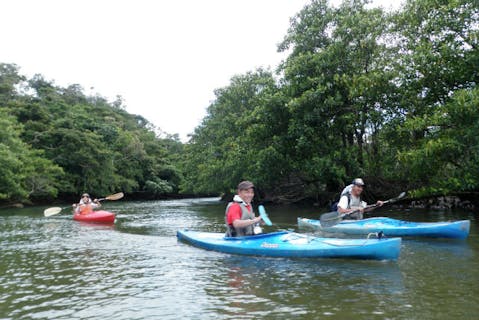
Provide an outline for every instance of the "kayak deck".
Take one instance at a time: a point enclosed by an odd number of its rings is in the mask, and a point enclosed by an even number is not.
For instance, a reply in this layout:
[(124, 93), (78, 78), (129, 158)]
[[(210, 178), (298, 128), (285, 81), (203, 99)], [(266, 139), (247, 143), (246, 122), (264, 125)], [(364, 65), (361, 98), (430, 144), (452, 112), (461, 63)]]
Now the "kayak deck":
[(354, 235), (363, 235), (383, 231), (386, 236), (416, 236), (442, 238), (450, 238), (463, 239), (468, 236), (470, 228), (470, 220), (464, 220), (449, 222), (413, 222), (400, 220), (384, 217), (376, 217), (360, 220), (346, 220), (342, 221), (338, 224), (331, 227), (322, 227), (319, 220), (303, 218), (298, 218), (298, 227), (309, 227), (329, 233), (338, 233)]
[(286, 231), (242, 237), (225, 237), (223, 233), (214, 233), (185, 230), (178, 230), (177, 235), (178, 239), (204, 249), (234, 254), (267, 256), (276, 257), (317, 258), (349, 258), (362, 259), (395, 260), (399, 257), (401, 240), (400, 238), (378, 239), (344, 239), (322, 238)]

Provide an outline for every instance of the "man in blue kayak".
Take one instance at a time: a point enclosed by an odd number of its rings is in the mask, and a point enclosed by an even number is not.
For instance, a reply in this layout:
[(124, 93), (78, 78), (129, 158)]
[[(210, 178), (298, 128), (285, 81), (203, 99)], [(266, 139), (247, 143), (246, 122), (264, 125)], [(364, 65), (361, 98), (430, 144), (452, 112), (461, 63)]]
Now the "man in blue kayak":
[[(363, 213), (374, 209), (372, 208), (366, 210), (367, 203), (361, 200), (361, 195), (365, 186), (364, 182), (361, 178), (357, 178), (352, 181), (351, 185), (349, 185), (343, 189), (339, 202), (337, 205), (337, 211), (341, 214), (345, 214), (352, 213), (347, 217), (350, 219), (357, 219), (355, 220), (363, 219)], [(383, 206), (383, 201), (378, 200), (376, 204), (379, 206)]]
[(256, 218), (251, 204), (254, 196), (254, 186), (252, 182), (248, 181), (241, 181), (237, 188), (237, 195), (234, 196), (233, 201), (228, 204), (225, 213), (225, 220), (227, 228), (226, 236), (230, 237), (252, 235), (259, 233), (261, 233), (261, 228), (255, 227), (262, 220), (260, 216)]

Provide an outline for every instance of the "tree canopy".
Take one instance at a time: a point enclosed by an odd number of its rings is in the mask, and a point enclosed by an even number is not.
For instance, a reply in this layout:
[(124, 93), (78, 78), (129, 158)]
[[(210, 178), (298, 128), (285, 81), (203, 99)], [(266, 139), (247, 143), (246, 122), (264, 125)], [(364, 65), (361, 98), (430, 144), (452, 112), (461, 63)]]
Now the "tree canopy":
[(185, 145), (174, 135), (157, 135), (158, 130), (143, 117), (126, 112), (121, 97), (111, 102), (100, 96), (86, 96), (79, 84), (61, 88), (38, 74), (29, 79), (19, 73), (19, 68), (12, 64), (0, 64), (0, 200), (51, 198), (63, 193), (72, 194), (87, 191), (101, 195), (118, 191), (143, 193), (156, 196), (172, 193), (229, 193), (242, 178), (252, 180), (271, 200), (289, 202), (336, 192), (355, 177), (363, 176), (385, 196), (395, 188), (411, 190), (417, 196), (479, 190), (479, 89), (479, 2), (464, 0), (407, 0), (399, 10), (392, 11), (371, 7), (367, 0), (345, 0), (337, 7), (324, 0), (313, 0), (291, 19), (290, 27), (277, 49), (288, 54), (276, 70), (261, 68), (232, 77), (229, 85), (218, 89), (205, 117)]
[(207, 116), (195, 132), (189, 145), (185, 171), (188, 175), (186, 189), (230, 192), (241, 178), (251, 179), (274, 195), (293, 200), (323, 192), (334, 192), (357, 176), (365, 176), (370, 180), (392, 182), (419, 195), (478, 189), (477, 162), (479, 144), (476, 137), (479, 109), (477, 102), (478, 64), (479, 3), (462, 0), (451, 1), (409, 0), (399, 10), (391, 12), (368, 6), (368, 0), (348, 0), (335, 8), (325, 0), (313, 0), (291, 19), (290, 29), (277, 49), (289, 53), (275, 74), (262, 69), (233, 77), (229, 86), (216, 91), (216, 100), (209, 106)]
[(65, 88), (57, 86), (40, 75), (27, 79), (19, 74), (18, 66), (10, 64), (0, 64), (0, 111), (2, 118), (0, 148), (2, 162), (0, 180), (0, 199), (14, 200), (55, 198), (59, 193), (67, 194), (80, 193), (86, 191), (101, 195), (107, 194), (121, 190), (125, 192), (146, 192), (159, 195), (178, 191), (181, 175), (174, 163), (182, 149), (182, 145), (177, 137), (160, 137), (156, 134), (154, 126), (141, 116), (129, 114), (125, 111), (120, 98), (116, 101), (110, 102), (100, 96), (86, 96), (80, 86), (72, 85)]

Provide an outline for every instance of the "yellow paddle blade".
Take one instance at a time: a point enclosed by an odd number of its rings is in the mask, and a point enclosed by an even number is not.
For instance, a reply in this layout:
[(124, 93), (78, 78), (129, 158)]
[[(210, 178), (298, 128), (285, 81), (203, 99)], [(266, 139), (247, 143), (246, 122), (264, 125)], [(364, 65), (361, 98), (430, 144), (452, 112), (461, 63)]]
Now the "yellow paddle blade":
[(106, 200), (118, 200), (124, 197), (124, 195), (121, 191), (120, 193), (118, 193), (105, 197)]
[(44, 216), (47, 217), (55, 215), (61, 212), (62, 210), (62, 208), (60, 207), (53, 207), (44, 210)]

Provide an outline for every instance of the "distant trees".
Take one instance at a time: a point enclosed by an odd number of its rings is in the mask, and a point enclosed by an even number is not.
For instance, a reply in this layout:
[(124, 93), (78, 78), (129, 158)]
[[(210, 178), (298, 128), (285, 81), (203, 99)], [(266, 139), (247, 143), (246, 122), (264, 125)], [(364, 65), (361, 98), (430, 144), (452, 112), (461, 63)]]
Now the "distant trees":
[(155, 196), (167, 193), (228, 193), (242, 179), (251, 179), (272, 198), (281, 201), (294, 201), (326, 192), (336, 192), (353, 177), (362, 176), (411, 190), (416, 195), (479, 190), (479, 90), (479, 2), (464, 0), (408, 0), (396, 13), (370, 7), (367, 0), (347, 0), (335, 8), (325, 0), (313, 0), (292, 18), (290, 27), (278, 49), (289, 54), (275, 72), (261, 68), (232, 78), (229, 85), (215, 91), (216, 98), (208, 108), (207, 114), (186, 145), (175, 136), (158, 137), (153, 126), (143, 117), (126, 113), (120, 96), (112, 103), (99, 96), (86, 96), (80, 86), (60, 87), (38, 75), (28, 79), (21, 75), (16, 65), (0, 64), (0, 200), (54, 197), (60, 192), (77, 193), (84, 191), (106, 194), (120, 190), (127, 192), (142, 191)]
[(0, 148), (4, 164), (0, 169), (0, 199), (10, 200), (35, 199), (54, 197), (59, 193), (79, 193), (86, 191), (98, 194), (107, 194), (120, 190), (127, 192), (139, 191), (152, 192), (157, 195), (166, 193), (177, 192), (182, 178), (173, 161), (178, 158), (182, 148), (182, 143), (172, 138), (161, 138), (156, 135), (153, 127), (145, 118), (127, 113), (122, 106), (120, 99), (112, 103), (99, 96), (86, 96), (80, 86), (74, 85), (64, 88), (56, 86), (39, 75), (26, 79), (18, 73), (18, 66), (0, 63), (0, 93), (1, 133)]

